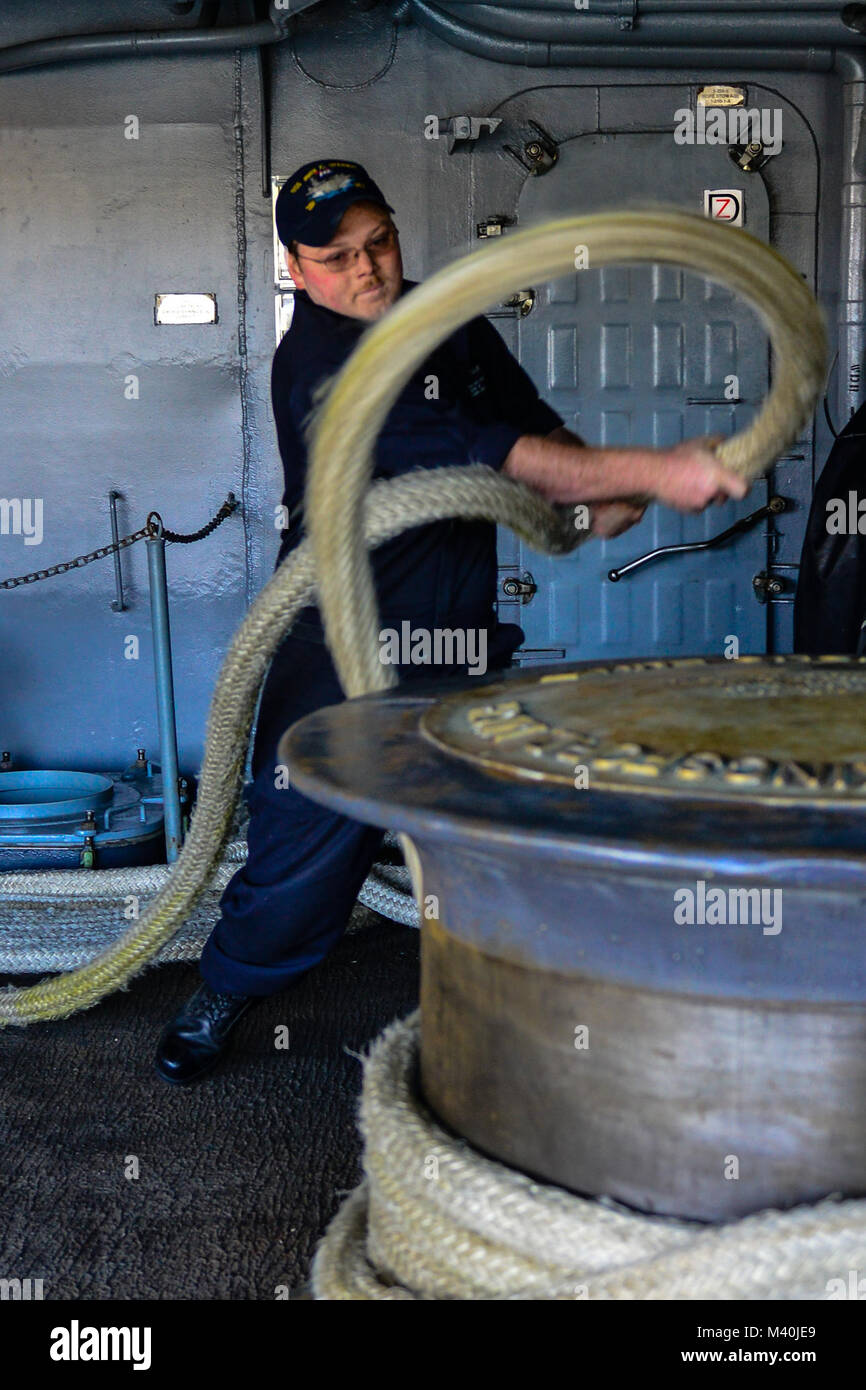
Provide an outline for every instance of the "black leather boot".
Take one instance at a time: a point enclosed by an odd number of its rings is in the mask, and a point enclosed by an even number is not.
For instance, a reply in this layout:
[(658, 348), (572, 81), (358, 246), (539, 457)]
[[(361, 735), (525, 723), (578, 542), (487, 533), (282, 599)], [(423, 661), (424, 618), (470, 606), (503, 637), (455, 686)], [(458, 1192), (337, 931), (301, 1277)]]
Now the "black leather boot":
[(164, 1080), (177, 1084), (187, 1084), (209, 1072), (226, 1050), (231, 1029), (257, 999), (246, 995), (215, 991), (204, 981), (174, 1019), (164, 1028), (159, 1040), (154, 1064), (158, 1073)]

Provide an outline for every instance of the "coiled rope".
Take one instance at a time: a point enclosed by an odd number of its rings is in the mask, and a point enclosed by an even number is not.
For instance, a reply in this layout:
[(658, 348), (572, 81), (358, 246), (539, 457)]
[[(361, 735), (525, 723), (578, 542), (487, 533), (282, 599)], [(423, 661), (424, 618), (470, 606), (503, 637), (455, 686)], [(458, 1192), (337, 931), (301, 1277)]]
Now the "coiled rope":
[[(64, 1017), (97, 1003), (103, 996), (127, 984), (180, 928), (209, 883), (230, 832), (241, 788), (249, 736), (260, 686), (274, 651), (300, 611), (316, 594), (311, 544), (306, 538), (279, 569), (258, 596), (233, 639), (212, 698), (197, 802), (185, 843), (164, 886), (129, 930), (84, 966), (26, 988), (7, 987), (0, 992), (0, 1025), (22, 1024)], [(440, 470), (435, 475), (419, 472), (393, 481), (377, 483), (370, 489), (362, 520), (366, 540), (374, 548), (409, 527), (457, 516), (489, 519), (511, 526), (548, 554), (565, 554), (584, 538), (571, 527), (570, 517), (547, 505), (538, 494), (482, 465)]]
[(823, 381), (826, 347), (821, 316), (812, 294), (787, 261), (750, 234), (677, 210), (646, 208), (553, 220), (458, 259), (399, 301), (363, 338), (316, 411), (310, 425), (311, 455), (305, 510), (310, 533), (259, 594), (233, 640), (212, 696), (197, 804), (185, 844), (164, 887), (131, 928), (84, 967), (26, 988), (0, 990), (0, 1026), (65, 1017), (91, 1005), (135, 976), (182, 925), (208, 883), (229, 834), (237, 801), (257, 694), (271, 657), (302, 607), (318, 598), (336, 668), (348, 697), (391, 687), (397, 676), (379, 661), (377, 606), (367, 551), (408, 528), (453, 517), (485, 519), (510, 527), (535, 548), (549, 554), (565, 554), (586, 537), (571, 526), (569, 510), (548, 506), (537, 493), (483, 466), (418, 472), (370, 487), (375, 440), (389, 410), (417, 365), (461, 323), (532, 279), (543, 281), (575, 270), (577, 247), (589, 269), (622, 262), (665, 262), (704, 273), (741, 293), (765, 322), (777, 359), (773, 387), (752, 426), (718, 446), (718, 459), (750, 479), (766, 469), (793, 440), (810, 415)]
[[(159, 864), (136, 867), (89, 870), (6, 871), (0, 877), (0, 972), (28, 974), (76, 969), (117, 939), (134, 908), (138, 912), (159, 894), (172, 872), (172, 866)], [(243, 826), (233, 825), (230, 837), (206, 887), (181, 927), (152, 959), (157, 963), (197, 960), (218, 919), (223, 890), (247, 858), (247, 845)], [(419, 928), (420, 918), (407, 866), (383, 860), (373, 866), (358, 894), (359, 903), (403, 925)], [(396, 848), (399, 839), (388, 833), (384, 844)]]
[[(337, 672), (349, 697), (387, 688), (397, 679), (378, 659), (376, 595), (366, 550), (411, 527), (454, 516), (487, 519), (510, 527), (540, 551), (565, 554), (584, 537), (570, 526), (568, 512), (549, 507), (533, 492), (481, 466), (416, 474), (370, 487), (375, 439), (391, 406), (418, 364), (461, 323), (532, 279), (546, 281), (582, 265), (593, 270), (614, 263), (661, 262), (703, 273), (744, 295), (767, 327), (775, 353), (775, 377), (770, 394), (750, 427), (717, 447), (718, 460), (750, 480), (771, 465), (809, 419), (823, 381), (826, 352), (822, 319), (812, 295), (788, 262), (749, 234), (678, 210), (643, 207), (619, 213), (557, 219), (461, 258), (406, 296), (369, 330), (315, 413), (305, 511), (310, 535), (261, 592), (232, 642), (212, 699), (199, 796), (189, 835), (168, 882), (134, 928), (94, 961), (64, 977), (0, 994), (0, 1024), (68, 1016), (126, 983), (177, 931), (207, 883), (231, 828), (258, 689), (273, 652), (301, 609), (317, 594)], [(369, 1063), (363, 1096), (367, 1182), (341, 1210), (316, 1259), (315, 1292), (325, 1298), (581, 1297), (643, 1298), (821, 1297), (820, 1278), (841, 1276), (866, 1261), (866, 1202), (827, 1203), (782, 1214), (767, 1212), (697, 1234), (689, 1224), (636, 1215), (533, 1183), (449, 1140), (422, 1113), (408, 1086), (416, 1040), (413, 1022), (389, 1029)], [(438, 1160), (438, 1178), (423, 1163)]]
[[(322, 1241), (314, 1266), (313, 1291), (319, 1299), (636, 1298), (826, 1297), (827, 1278), (842, 1277), (866, 1256), (866, 1202), (827, 1203), (786, 1213), (766, 1212), (711, 1230), (619, 1210), (540, 1184), (481, 1156), (437, 1128), (409, 1086), (417, 1043), (415, 1021), (389, 1030), (367, 1064), (362, 1100), (365, 1181), (343, 1206)], [(767, 468), (792, 441), (811, 414), (824, 377), (826, 350), (822, 319), (811, 293), (787, 261), (749, 235), (680, 211), (645, 210), (558, 220), (508, 238), (501, 244), (458, 261), (403, 298), (361, 342), (321, 406), (312, 449), (305, 510), (319, 578), (319, 603), (336, 668), (348, 696), (388, 688), (396, 678), (377, 661), (378, 612), (371, 570), (359, 529), (372, 472), (374, 443), (393, 401), (420, 362), (458, 325), (531, 279), (548, 280), (584, 263), (594, 268), (622, 262), (661, 261), (704, 273), (740, 292), (759, 313), (775, 349), (775, 377), (770, 395), (750, 428), (717, 447), (718, 460), (749, 480)]]
[(366, 1062), (359, 1124), (365, 1141), (365, 1180), (339, 1209), (313, 1261), (313, 1297), (323, 1300), (748, 1300), (828, 1299), (835, 1279), (847, 1282), (849, 1271), (866, 1268), (866, 1200), (831, 1200), (782, 1212), (769, 1209), (719, 1226), (635, 1213), (611, 1201), (582, 1198), (488, 1159), (440, 1127), (419, 1098), (415, 1083), (419, 1014), (391, 1025), (374, 1045)]

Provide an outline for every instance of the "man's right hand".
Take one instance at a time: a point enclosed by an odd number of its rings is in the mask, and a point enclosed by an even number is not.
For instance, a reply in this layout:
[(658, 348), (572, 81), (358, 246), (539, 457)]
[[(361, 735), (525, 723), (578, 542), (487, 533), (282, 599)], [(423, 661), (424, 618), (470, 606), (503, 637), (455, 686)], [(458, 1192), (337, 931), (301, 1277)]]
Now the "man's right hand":
[(719, 463), (713, 450), (724, 439), (720, 434), (695, 438), (666, 449), (646, 447), (594, 448), (561, 426), (548, 437), (521, 435), (514, 443), (502, 466), (502, 473), (537, 490), (546, 500), (556, 503), (626, 503), (639, 509), (654, 500), (684, 512), (699, 512), (712, 502), (744, 498), (749, 487), (742, 479)]
[(691, 513), (700, 512), (711, 503), (743, 498), (749, 490), (749, 484), (719, 463), (713, 451), (715, 446), (722, 441), (723, 436), (713, 435), (687, 440), (667, 450), (659, 450), (658, 467), (651, 482), (652, 496), (657, 500), (677, 510)]

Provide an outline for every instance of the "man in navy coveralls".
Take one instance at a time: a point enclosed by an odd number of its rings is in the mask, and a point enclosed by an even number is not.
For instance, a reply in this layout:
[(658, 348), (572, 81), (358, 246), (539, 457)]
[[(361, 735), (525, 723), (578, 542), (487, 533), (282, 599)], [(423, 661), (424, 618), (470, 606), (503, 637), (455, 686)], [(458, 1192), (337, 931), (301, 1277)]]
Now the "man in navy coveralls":
[[(233, 1026), (255, 1000), (281, 990), (324, 958), (341, 937), (357, 894), (376, 858), (384, 833), (319, 806), (285, 784), (277, 766), (277, 741), (304, 714), (344, 699), (324, 638), (318, 609), (306, 608), (274, 657), (262, 693), (253, 751), (247, 862), (232, 878), (221, 899), (221, 916), (200, 957), (202, 984), (160, 1036), (155, 1066), (165, 1080), (184, 1084), (206, 1074), (226, 1049)], [(387, 417), (376, 447), (375, 477), (394, 477), (410, 470), (481, 462), (535, 488), (550, 501), (590, 504), (594, 535), (615, 536), (641, 518), (645, 507), (628, 499), (652, 498), (689, 512), (745, 494), (746, 484), (715, 462), (708, 439), (687, 441), (671, 449), (588, 448), (539, 397), (532, 382), (486, 317), (478, 316), (452, 334), (414, 373)], [(306, 451), (302, 429), (318, 383), (342, 367), (367, 327), (416, 284), (404, 278), (394, 210), (360, 164), (337, 159), (307, 163), (285, 182), (276, 204), (276, 222), (296, 288), (292, 321), (274, 356), (271, 381), (273, 408), (285, 479), (281, 562), (302, 538)], [(415, 526), (370, 554), (383, 628), (460, 629), (485, 637), (488, 669), (506, 667), (525, 636), (519, 627), (496, 621), (496, 527), (490, 522), (455, 520)], [(467, 673), (467, 666), (397, 666), (399, 680)]]

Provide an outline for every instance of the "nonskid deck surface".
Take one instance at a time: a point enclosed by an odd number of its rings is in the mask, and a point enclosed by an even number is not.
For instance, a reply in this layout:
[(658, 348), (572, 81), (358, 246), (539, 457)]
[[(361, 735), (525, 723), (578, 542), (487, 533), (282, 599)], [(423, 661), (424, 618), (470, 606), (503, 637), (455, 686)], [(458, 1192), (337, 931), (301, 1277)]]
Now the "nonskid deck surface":
[[(266, 1000), (240, 1021), (232, 1050), (212, 1076), (186, 1088), (171, 1088), (154, 1073), (152, 1059), (158, 1032), (199, 983), (196, 963), (159, 966), (92, 1009), (60, 1022), (0, 1031), (0, 1278), (43, 1279), (44, 1299), (270, 1300), (303, 1290), (316, 1244), (346, 1192), (360, 1181), (360, 1141), (355, 1120), (362, 1067), (344, 1048), (361, 1053), (391, 1019), (409, 1013), (417, 1004), (418, 934), (358, 905), (349, 932), (331, 955), (292, 990)], [(289, 1050), (275, 1048), (276, 1029), (288, 1028)], [(0, 985), (32, 983), (35, 977), (1, 976)]]

